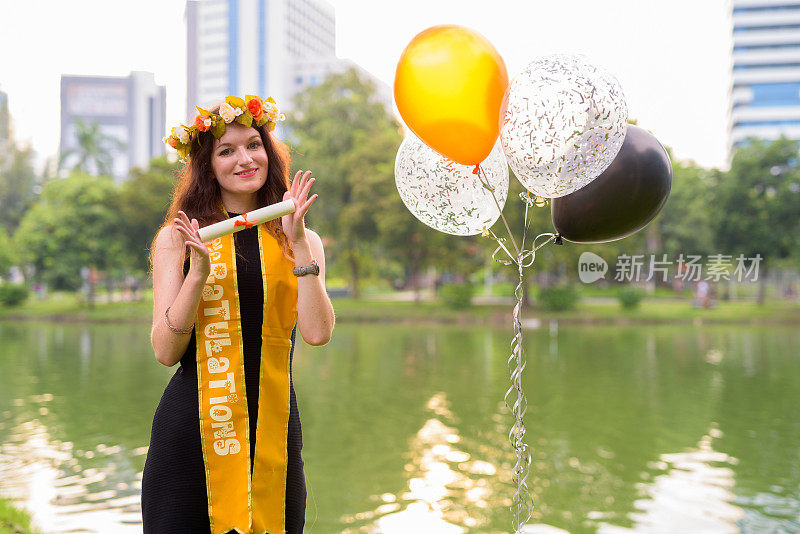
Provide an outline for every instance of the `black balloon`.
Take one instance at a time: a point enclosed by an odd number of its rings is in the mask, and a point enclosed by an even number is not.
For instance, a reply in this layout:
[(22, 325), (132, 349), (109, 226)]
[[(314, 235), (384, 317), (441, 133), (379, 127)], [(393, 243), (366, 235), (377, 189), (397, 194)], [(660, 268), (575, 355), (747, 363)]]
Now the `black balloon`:
[(551, 217), (556, 230), (565, 240), (578, 243), (599, 243), (612, 241), (626, 237), (645, 227), (661, 210), (670, 192), (672, 181), (672, 167), (666, 150), (654, 136), (641, 128), (629, 124), (624, 142), (610, 166), (594, 180), (571, 194), (551, 200)]

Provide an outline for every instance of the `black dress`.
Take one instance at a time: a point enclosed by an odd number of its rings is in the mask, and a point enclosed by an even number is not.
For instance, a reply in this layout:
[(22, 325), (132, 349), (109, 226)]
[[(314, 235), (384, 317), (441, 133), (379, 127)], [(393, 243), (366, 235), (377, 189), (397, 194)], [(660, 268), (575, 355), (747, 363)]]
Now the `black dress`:
[[(195, 335), (192, 331), (189, 344), (180, 362), (180, 366), (165, 389), (154, 416), (150, 443), (142, 479), (142, 506), (144, 534), (191, 533), (210, 533), (204, 464), (202, 454), (198, 403)], [(257, 226), (234, 234), (239, 295), (241, 313), (245, 376), (250, 429), (251, 469), (254, 456), (258, 408), (259, 376), (261, 348), (261, 327), (263, 316), (263, 290)], [(290, 534), (302, 533), (305, 519), (306, 491), (302, 455), (302, 433), (295, 393), (291, 379), (291, 364), (296, 333), (296, 328), (292, 334), (292, 349), (290, 355), (290, 411), (287, 436), (286, 532)], [(184, 277), (188, 271), (189, 264), (188, 259), (184, 266)]]

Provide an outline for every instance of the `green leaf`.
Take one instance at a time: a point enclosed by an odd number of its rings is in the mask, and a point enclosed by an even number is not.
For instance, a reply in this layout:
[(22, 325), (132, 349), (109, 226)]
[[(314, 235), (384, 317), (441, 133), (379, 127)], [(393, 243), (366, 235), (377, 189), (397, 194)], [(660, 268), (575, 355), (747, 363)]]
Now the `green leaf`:
[(190, 149), (190, 145), (186, 145), (178, 144), (176, 149), (181, 159), (186, 159), (189, 155)]
[(257, 127), (261, 127), (269, 121), (268, 117), (265, 114), (261, 119), (256, 122)]
[(251, 127), (253, 120), (253, 116), (249, 111), (245, 110), (243, 113), (236, 118), (236, 121), (246, 127)]
[(270, 131), (270, 132), (274, 130), (276, 126), (276, 123), (274, 122), (269, 122), (268, 127), (268, 131)]
[(219, 139), (225, 132), (226, 128), (224, 120), (220, 118), (215, 121), (210, 129), (210, 130), (216, 139)]

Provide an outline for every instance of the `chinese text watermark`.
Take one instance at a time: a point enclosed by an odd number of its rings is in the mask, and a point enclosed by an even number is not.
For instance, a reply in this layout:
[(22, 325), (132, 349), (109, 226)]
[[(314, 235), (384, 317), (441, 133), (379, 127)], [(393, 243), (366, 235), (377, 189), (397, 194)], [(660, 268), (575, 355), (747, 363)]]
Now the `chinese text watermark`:
[[(614, 280), (618, 282), (639, 282), (680, 280), (686, 282), (712, 281), (716, 282), (733, 280), (739, 282), (754, 282), (758, 280), (759, 266), (763, 258), (759, 253), (750, 258), (742, 254), (735, 256), (722, 254), (700, 255), (686, 254), (680, 253), (677, 258), (670, 259), (667, 254), (638, 254), (632, 255), (622, 254), (617, 257), (614, 269)], [(591, 283), (604, 278), (609, 269), (608, 263), (598, 255), (590, 252), (583, 252), (578, 261), (579, 278), (584, 283)]]

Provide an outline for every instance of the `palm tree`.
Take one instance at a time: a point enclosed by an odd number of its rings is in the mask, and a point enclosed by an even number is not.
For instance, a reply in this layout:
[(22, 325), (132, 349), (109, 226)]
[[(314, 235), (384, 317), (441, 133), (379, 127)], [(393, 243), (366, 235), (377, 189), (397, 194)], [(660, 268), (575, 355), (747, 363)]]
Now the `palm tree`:
[(65, 160), (74, 154), (78, 156), (78, 162), (71, 168), (89, 174), (94, 170), (101, 175), (111, 175), (113, 168), (113, 159), (110, 152), (115, 149), (122, 150), (126, 147), (120, 140), (104, 133), (100, 129), (100, 124), (96, 122), (86, 123), (77, 118), (75, 122), (76, 128), (77, 148), (62, 153), (59, 160), (59, 170), (63, 168)]

